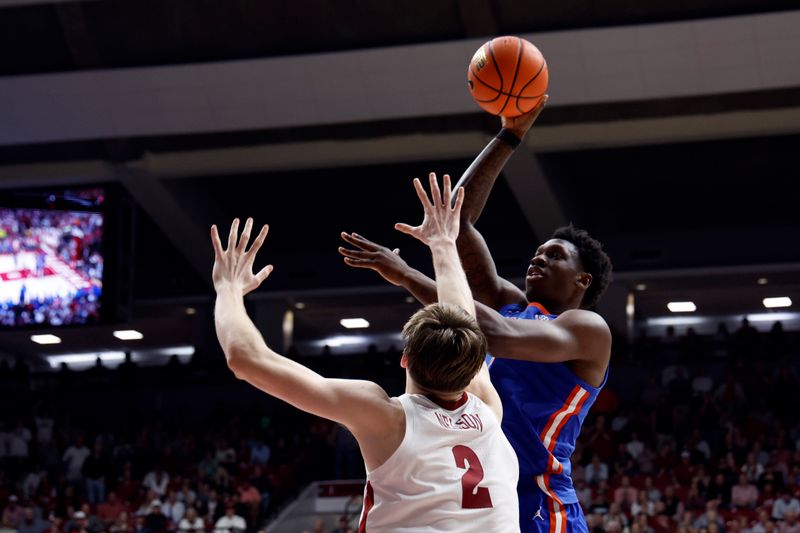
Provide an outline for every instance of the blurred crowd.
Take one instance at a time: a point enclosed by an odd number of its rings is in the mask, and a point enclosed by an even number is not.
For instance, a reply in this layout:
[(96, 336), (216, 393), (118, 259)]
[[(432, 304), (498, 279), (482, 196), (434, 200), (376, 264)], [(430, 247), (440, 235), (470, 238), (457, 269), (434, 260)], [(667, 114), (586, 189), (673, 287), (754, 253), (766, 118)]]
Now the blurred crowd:
[[(199, 370), (173, 363), (166, 368), (136, 369), (136, 378), (124, 377), (131, 369), (108, 370), (99, 380), (93, 370), (56, 377), (50, 385), (17, 368), (0, 368), (0, 383), (17, 383), (16, 391), (3, 396), (3, 424), (0, 428), (0, 528), (26, 533), (67, 532), (257, 531), (311, 480), (364, 477), (363, 467), (355, 440), (344, 429), (271, 400), (222, 372)], [(671, 330), (659, 336), (640, 336), (629, 355), (614, 356), (608, 384), (587, 419), (573, 459), (573, 479), (591, 531), (642, 533), (800, 532), (800, 404), (797, 400), (800, 343), (796, 333), (784, 333), (779, 326), (760, 333), (744, 322), (735, 333), (704, 336)], [(302, 361), (327, 375), (375, 378), (395, 395), (403, 373), (393, 361), (400, 354), (372, 352), (355, 356), (308, 355)], [(347, 533), (352, 528), (352, 516), (343, 518), (336, 529), (320, 520), (308, 529), (316, 533)], [(122, 398), (133, 398), (132, 406), (116, 407), (114, 391)], [(27, 394), (18, 384), (27, 379), (38, 392)], [(109, 398), (110, 405), (92, 407), (90, 399)]]

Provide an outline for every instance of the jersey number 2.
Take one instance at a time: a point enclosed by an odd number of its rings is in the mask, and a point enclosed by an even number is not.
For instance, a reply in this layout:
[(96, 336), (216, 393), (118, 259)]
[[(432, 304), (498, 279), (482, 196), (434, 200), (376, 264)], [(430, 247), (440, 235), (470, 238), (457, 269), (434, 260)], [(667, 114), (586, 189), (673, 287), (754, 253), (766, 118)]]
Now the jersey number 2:
[(484, 473), (483, 468), (477, 456), (473, 450), (468, 447), (461, 445), (456, 445), (452, 450), (456, 462), (456, 466), (460, 468), (468, 468), (461, 478), (462, 490), (462, 508), (472, 509), (485, 508), (492, 508), (493, 506), (488, 488), (477, 486), (483, 479)]

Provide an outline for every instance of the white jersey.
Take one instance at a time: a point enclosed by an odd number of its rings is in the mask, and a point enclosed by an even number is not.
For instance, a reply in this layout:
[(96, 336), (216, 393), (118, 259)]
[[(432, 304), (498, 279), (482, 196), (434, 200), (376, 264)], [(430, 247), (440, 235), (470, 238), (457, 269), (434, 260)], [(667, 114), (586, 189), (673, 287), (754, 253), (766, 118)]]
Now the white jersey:
[(405, 413), (405, 435), (399, 447), (385, 463), (368, 473), (359, 533), (436, 533), (445, 532), (508, 533), (519, 532), (517, 485), (519, 468), (516, 455), (504, 434), (494, 413), (476, 396), (465, 393), (461, 400), (453, 402), (434, 401), (423, 395), (405, 394), (399, 397)]

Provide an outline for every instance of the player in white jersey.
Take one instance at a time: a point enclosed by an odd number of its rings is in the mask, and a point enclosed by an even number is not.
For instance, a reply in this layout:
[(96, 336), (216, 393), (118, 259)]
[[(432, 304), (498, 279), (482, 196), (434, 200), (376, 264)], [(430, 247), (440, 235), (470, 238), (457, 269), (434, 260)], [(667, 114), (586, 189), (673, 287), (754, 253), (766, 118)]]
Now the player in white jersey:
[(516, 456), (500, 429), (503, 408), (483, 362), (487, 342), (475, 320), (475, 306), (455, 246), (464, 191), (459, 189), (452, 209), (450, 177), (444, 177), (444, 192), (440, 192), (435, 175), (430, 175), (431, 199), (417, 179), (413, 181), (426, 216), (419, 227), (397, 224), (395, 228), (424, 242), (432, 251), (439, 303), (427, 306), (413, 315), (403, 329), (406, 344), (400, 364), (406, 369), (406, 394), (393, 399), (377, 384), (361, 380), (327, 379), (271, 350), (247, 315), (242, 297), (259, 286), (272, 270), (271, 264), (253, 275), (254, 257), (266, 238), (268, 227), (264, 226), (249, 251), (247, 247), (253, 222), (249, 218), (238, 241), (238, 219), (231, 228), (227, 249), (223, 249), (215, 226), (210, 230), (215, 252), (213, 279), (217, 295), (215, 315), (216, 332), (229, 366), (237, 377), (305, 411), (339, 422), (351, 431), (359, 443), (369, 475), (359, 533), (401, 532), (438, 533), (442, 532), (508, 533), (519, 532), (516, 490), (518, 466)]
[(501, 430), (496, 416), (488, 406), (477, 397), (465, 392), (460, 401), (447, 402), (417, 394), (405, 394), (399, 397), (406, 415), (406, 437), (392, 456), (382, 465), (369, 471), (360, 524), (368, 531), (414, 532), (421, 531), (475, 531), (504, 533), (519, 530), (512, 520), (517, 517), (517, 508), (505, 508), (518, 503), (515, 488), (508, 483), (518, 478), (518, 464), (513, 449)]

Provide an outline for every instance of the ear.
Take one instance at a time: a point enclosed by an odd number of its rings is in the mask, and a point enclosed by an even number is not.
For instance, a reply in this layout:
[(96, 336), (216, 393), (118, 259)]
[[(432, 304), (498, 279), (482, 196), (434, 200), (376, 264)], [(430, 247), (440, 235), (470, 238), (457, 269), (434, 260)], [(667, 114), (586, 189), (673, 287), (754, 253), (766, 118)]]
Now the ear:
[(588, 289), (592, 282), (593, 278), (591, 274), (586, 272), (581, 272), (577, 274), (575, 282), (576, 284), (581, 286), (584, 290)]
[(401, 368), (406, 369), (407, 369), (408, 365), (408, 362), (407, 357), (405, 352), (403, 352), (401, 358), (400, 364)]

